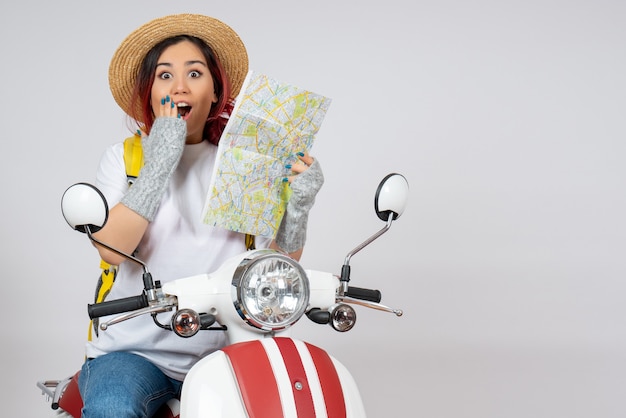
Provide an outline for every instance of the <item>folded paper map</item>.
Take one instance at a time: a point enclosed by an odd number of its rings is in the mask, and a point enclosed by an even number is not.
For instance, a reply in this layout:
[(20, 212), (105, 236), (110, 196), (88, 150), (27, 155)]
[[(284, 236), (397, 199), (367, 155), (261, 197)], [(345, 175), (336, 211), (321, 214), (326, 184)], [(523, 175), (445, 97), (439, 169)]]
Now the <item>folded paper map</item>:
[(203, 213), (203, 223), (243, 233), (266, 237), (274, 237), (277, 231), (290, 195), (290, 185), (282, 180), (293, 173), (285, 165), (297, 162), (296, 153), (310, 150), (331, 102), (329, 98), (275, 80), (250, 70), (236, 102), (235, 107), (219, 142), (217, 158)]

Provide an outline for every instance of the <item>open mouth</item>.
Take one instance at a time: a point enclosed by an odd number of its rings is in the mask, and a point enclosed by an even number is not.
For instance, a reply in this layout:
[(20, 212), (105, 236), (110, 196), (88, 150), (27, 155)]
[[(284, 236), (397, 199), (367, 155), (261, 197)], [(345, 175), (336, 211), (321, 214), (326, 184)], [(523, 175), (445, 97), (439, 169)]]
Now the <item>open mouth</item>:
[(178, 103), (177, 106), (178, 113), (179, 113), (182, 119), (186, 120), (189, 116), (190, 112), (191, 114), (192, 107), (186, 103)]

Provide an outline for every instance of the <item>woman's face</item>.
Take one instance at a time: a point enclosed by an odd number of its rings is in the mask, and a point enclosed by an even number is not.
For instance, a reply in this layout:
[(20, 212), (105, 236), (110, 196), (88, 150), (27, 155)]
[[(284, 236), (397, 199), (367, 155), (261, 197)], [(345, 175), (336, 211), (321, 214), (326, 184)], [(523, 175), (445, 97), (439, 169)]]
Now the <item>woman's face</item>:
[[(156, 117), (164, 114), (158, 111), (163, 107), (161, 100), (169, 96), (176, 106), (179, 114), (187, 123), (187, 143), (198, 143), (202, 141), (203, 131), (207, 119), (212, 106), (218, 99), (215, 93), (213, 79), (204, 56), (198, 47), (189, 41), (183, 41), (165, 49), (159, 58), (156, 68), (154, 81), (151, 91), (151, 106)], [(168, 101), (167, 106), (172, 106)]]

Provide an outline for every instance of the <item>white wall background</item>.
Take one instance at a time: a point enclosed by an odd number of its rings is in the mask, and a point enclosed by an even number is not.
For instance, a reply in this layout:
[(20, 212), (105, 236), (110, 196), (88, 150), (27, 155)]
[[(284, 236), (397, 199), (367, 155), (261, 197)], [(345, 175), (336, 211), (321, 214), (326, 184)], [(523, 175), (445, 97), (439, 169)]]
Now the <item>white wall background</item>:
[(107, 68), (115, 48), (130, 31), (151, 18), (177, 12), (200, 12), (220, 18), (237, 30), (248, 47), (253, 69), (334, 99), (313, 151), (322, 163), (327, 180), (311, 216), (309, 239), (303, 262), (309, 268), (338, 272), (346, 253), (382, 226), (373, 212), (373, 194), (380, 178), (393, 171), (405, 174), (412, 190), (406, 214), (381, 239), (352, 258), (354, 286), (381, 288), (385, 304), (404, 309), (404, 317), (360, 309), (358, 327), (347, 335), (306, 324), (297, 332), (328, 349), (351, 369), (360, 385), (370, 417), (410, 416), (436, 418), (625, 417), (626, 374), (626, 197), (625, 192), (626, 122), (626, 3), (613, 0), (529, 0), (522, 2), (486, 0), (346, 1), (104, 1), (4, 1), (0, 7), (1, 165), (2, 206), (0, 216), (3, 312), (1, 386), (3, 416), (40, 417), (50, 413), (34, 382), (44, 378), (62, 378), (80, 368), (87, 327), (86, 305), (91, 298), (99, 259), (84, 237), (68, 229), (60, 213), (60, 197), (67, 186), (78, 181), (92, 181), (100, 154), (107, 145), (126, 137), (125, 120), (108, 91)]

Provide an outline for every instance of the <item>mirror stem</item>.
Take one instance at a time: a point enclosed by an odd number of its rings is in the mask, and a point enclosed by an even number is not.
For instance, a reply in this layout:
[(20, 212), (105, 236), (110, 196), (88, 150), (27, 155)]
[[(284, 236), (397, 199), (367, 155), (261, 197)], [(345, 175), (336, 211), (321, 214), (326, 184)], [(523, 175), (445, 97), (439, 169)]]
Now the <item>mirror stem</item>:
[(147, 266), (144, 262), (133, 256), (125, 253), (104, 243), (97, 239), (93, 236), (91, 230), (88, 225), (85, 225), (85, 229), (88, 236), (91, 241), (102, 246), (107, 249), (121, 256), (138, 264), (142, 267), (144, 272), (143, 277), (144, 288), (149, 302), (155, 301), (158, 297), (157, 293), (157, 289), (155, 289), (154, 281), (152, 279), (151, 273), (148, 271)]
[(344, 261), (344, 264), (342, 268), (341, 276), (342, 290), (344, 294), (348, 291), (348, 283), (350, 279), (350, 268), (349, 264), (351, 257), (364, 248), (383, 234), (389, 230), (394, 219), (394, 213), (390, 212), (386, 225), (380, 230), (351, 251), (349, 252)]
[(100, 241), (93, 236), (90, 227), (86, 224), (85, 229), (87, 234), (90, 240), (111, 251), (138, 264), (143, 267), (144, 274), (149, 274), (146, 264), (142, 261), (131, 255), (127, 254)]

